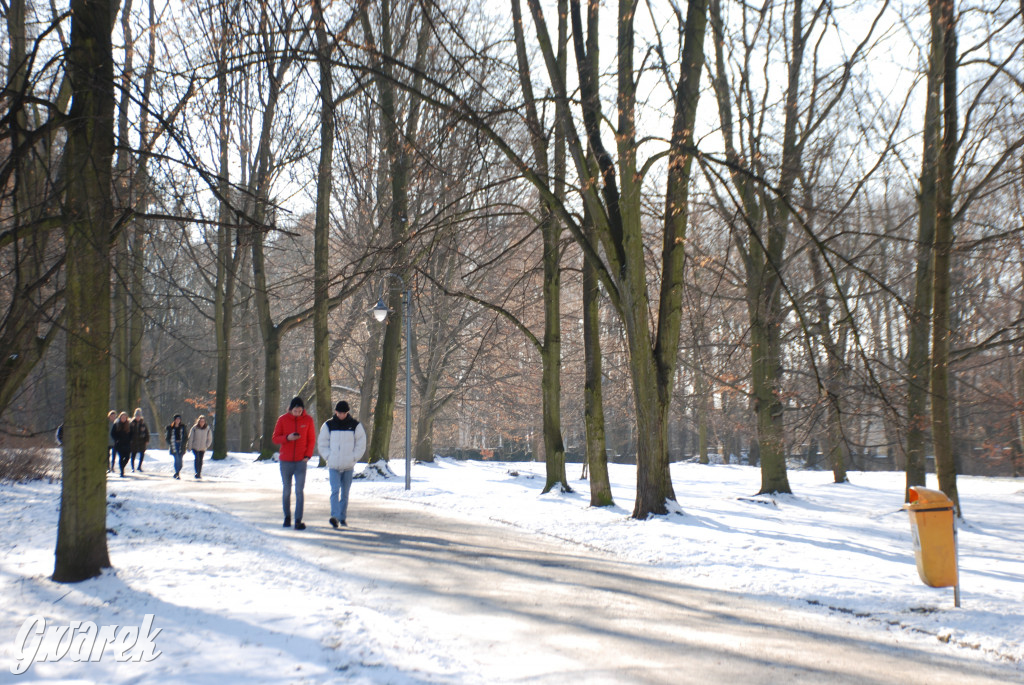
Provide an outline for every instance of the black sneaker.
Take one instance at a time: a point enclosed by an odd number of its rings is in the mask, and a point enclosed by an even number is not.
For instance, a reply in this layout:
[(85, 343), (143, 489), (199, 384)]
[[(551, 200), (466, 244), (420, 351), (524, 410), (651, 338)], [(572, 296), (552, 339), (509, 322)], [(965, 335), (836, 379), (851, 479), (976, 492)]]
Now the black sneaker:
[(339, 522), (341, 526), (347, 527), (347, 523), (346, 520), (343, 519)]
[(299, 521), (297, 521), (294, 526), (296, 530), (303, 530), (307, 527), (306, 526), (303, 522)]
[(330, 525), (334, 528), (337, 529), (339, 526), (339, 522), (337, 518), (331, 517), (329, 520)]
[(291, 527), (291, 521), (290, 517), (286, 517), (284, 520), (283, 527), (286, 528)]

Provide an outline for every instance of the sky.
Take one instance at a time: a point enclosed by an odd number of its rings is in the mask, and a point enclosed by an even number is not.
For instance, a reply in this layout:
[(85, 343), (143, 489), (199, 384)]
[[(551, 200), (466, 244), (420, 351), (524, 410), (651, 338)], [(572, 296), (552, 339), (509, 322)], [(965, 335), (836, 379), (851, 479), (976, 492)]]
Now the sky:
[[(170, 480), (171, 462), (166, 451), (150, 450), (144, 475), (109, 479), (109, 551), (114, 567), (97, 578), (72, 585), (51, 582), (60, 490), (59, 482), (0, 483), (0, 598), (0, 682), (218, 683), (325, 682), (381, 683), (468, 682), (465, 673), (475, 673), (481, 682), (501, 682), (515, 675), (495, 672), (486, 654), (475, 654), (407, 624), (400, 608), (360, 594), (359, 583), (333, 573), (298, 544), (298, 533), (201, 502), (201, 488), (216, 487), (243, 498), (280, 483), (277, 465), (242, 453), (205, 465), (201, 483), (193, 480), (188, 458), (182, 481)], [(771, 599), (794, 609), (828, 616), (851, 630), (877, 630), (881, 641), (908, 641), (936, 653), (1009, 665), (1024, 674), (1024, 479), (962, 477), (958, 481), (965, 518), (958, 527), (962, 608), (954, 609), (952, 588), (928, 588), (917, 576), (907, 512), (902, 509), (903, 473), (851, 473), (851, 484), (834, 485), (829, 471), (790, 471), (793, 496), (757, 496), (760, 472), (748, 466), (682, 463), (671, 466), (679, 511), (644, 522), (631, 519), (636, 469), (622, 465), (610, 465), (616, 507), (591, 509), (587, 482), (578, 479), (580, 464), (567, 465), (575, 493), (542, 493), (544, 464), (440, 461), (435, 465), (414, 465), (411, 490), (405, 492), (403, 462), (392, 463), (397, 479), (354, 481), (350, 514), (370, 499), (517, 529), (573, 551), (585, 548), (651, 567), (689, 585)], [(143, 626), (150, 613), (156, 659), (118, 663), (109, 649), (98, 663), (29, 663), (25, 675), (10, 674), (24, 644), (17, 639), (30, 617), (41, 616), (48, 626), (91, 621), (98, 626)], [(325, 505), (328, 490), (326, 469), (311, 469), (306, 487), (307, 507)], [(327, 528), (327, 522), (307, 517), (310, 528)]]

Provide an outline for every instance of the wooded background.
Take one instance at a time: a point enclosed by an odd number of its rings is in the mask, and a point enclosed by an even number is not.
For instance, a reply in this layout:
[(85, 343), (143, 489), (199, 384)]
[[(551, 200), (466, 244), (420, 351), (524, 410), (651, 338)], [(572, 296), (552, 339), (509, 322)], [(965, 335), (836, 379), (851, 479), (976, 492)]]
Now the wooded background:
[[(204, 0), (105, 3), (79, 41), (101, 38), (109, 15), (111, 75), (98, 68), (76, 92), (73, 15), (38, 0), (0, 0), (6, 19), (0, 129), (0, 430), (7, 445), (50, 435), (64, 421), (71, 369), (110, 355), (108, 405), (79, 407), (101, 426), (107, 411), (142, 409), (155, 435), (177, 414), (215, 416), (215, 459), (230, 450), (272, 453), (269, 431), (293, 394), (302, 395), (318, 423), (344, 398), (368, 430), (371, 462), (401, 454), (404, 413), (401, 285), (412, 291), (413, 445), (418, 460), (441, 454), (549, 461), (548, 487), (569, 488), (564, 462), (588, 461), (595, 505), (611, 501), (600, 481), (602, 459), (638, 463), (637, 516), (661, 512), (673, 496), (666, 463), (686, 458), (760, 464), (765, 492), (788, 491), (787, 467), (827, 468), (844, 481), (847, 469), (906, 468), (909, 484), (922, 483), (934, 455), (945, 491), (955, 498), (955, 474), (1020, 475), (1024, 468), (1024, 147), (1024, 3), (1007, 1), (827, 2), (571, 2)], [(76, 115), (72, 94), (111, 95), (110, 216), (86, 212), (103, 237), (76, 249), (74, 187), (93, 166), (73, 163), (75, 121), (103, 129), (100, 114)], [(109, 300), (109, 332), (87, 326), (95, 357), (68, 352), (86, 338), (79, 313)], [(72, 261), (105, 269), (108, 258), (110, 295), (82, 281)], [(367, 312), (383, 293), (393, 313), (380, 325)]]

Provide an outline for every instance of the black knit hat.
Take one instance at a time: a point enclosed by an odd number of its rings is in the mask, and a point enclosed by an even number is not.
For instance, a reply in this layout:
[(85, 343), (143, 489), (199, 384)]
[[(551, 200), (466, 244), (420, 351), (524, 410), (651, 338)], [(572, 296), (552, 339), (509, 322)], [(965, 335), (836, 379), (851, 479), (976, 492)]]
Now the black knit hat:
[(348, 413), (350, 410), (349, 404), (345, 401), (341, 400), (336, 404), (335, 411), (339, 413)]
[(289, 407), (289, 411), (297, 407), (304, 408), (304, 402), (301, 397), (295, 396), (291, 401)]

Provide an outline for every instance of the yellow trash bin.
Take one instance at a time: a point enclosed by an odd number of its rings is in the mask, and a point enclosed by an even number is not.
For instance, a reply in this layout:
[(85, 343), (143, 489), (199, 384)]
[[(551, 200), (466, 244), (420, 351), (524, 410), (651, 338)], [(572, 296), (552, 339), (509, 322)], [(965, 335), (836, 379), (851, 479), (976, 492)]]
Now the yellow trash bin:
[(953, 502), (943, 492), (913, 485), (909, 493), (910, 502), (903, 507), (909, 512), (916, 563), (919, 575), (924, 583), (932, 587), (955, 587), (955, 605), (960, 606), (956, 539)]

